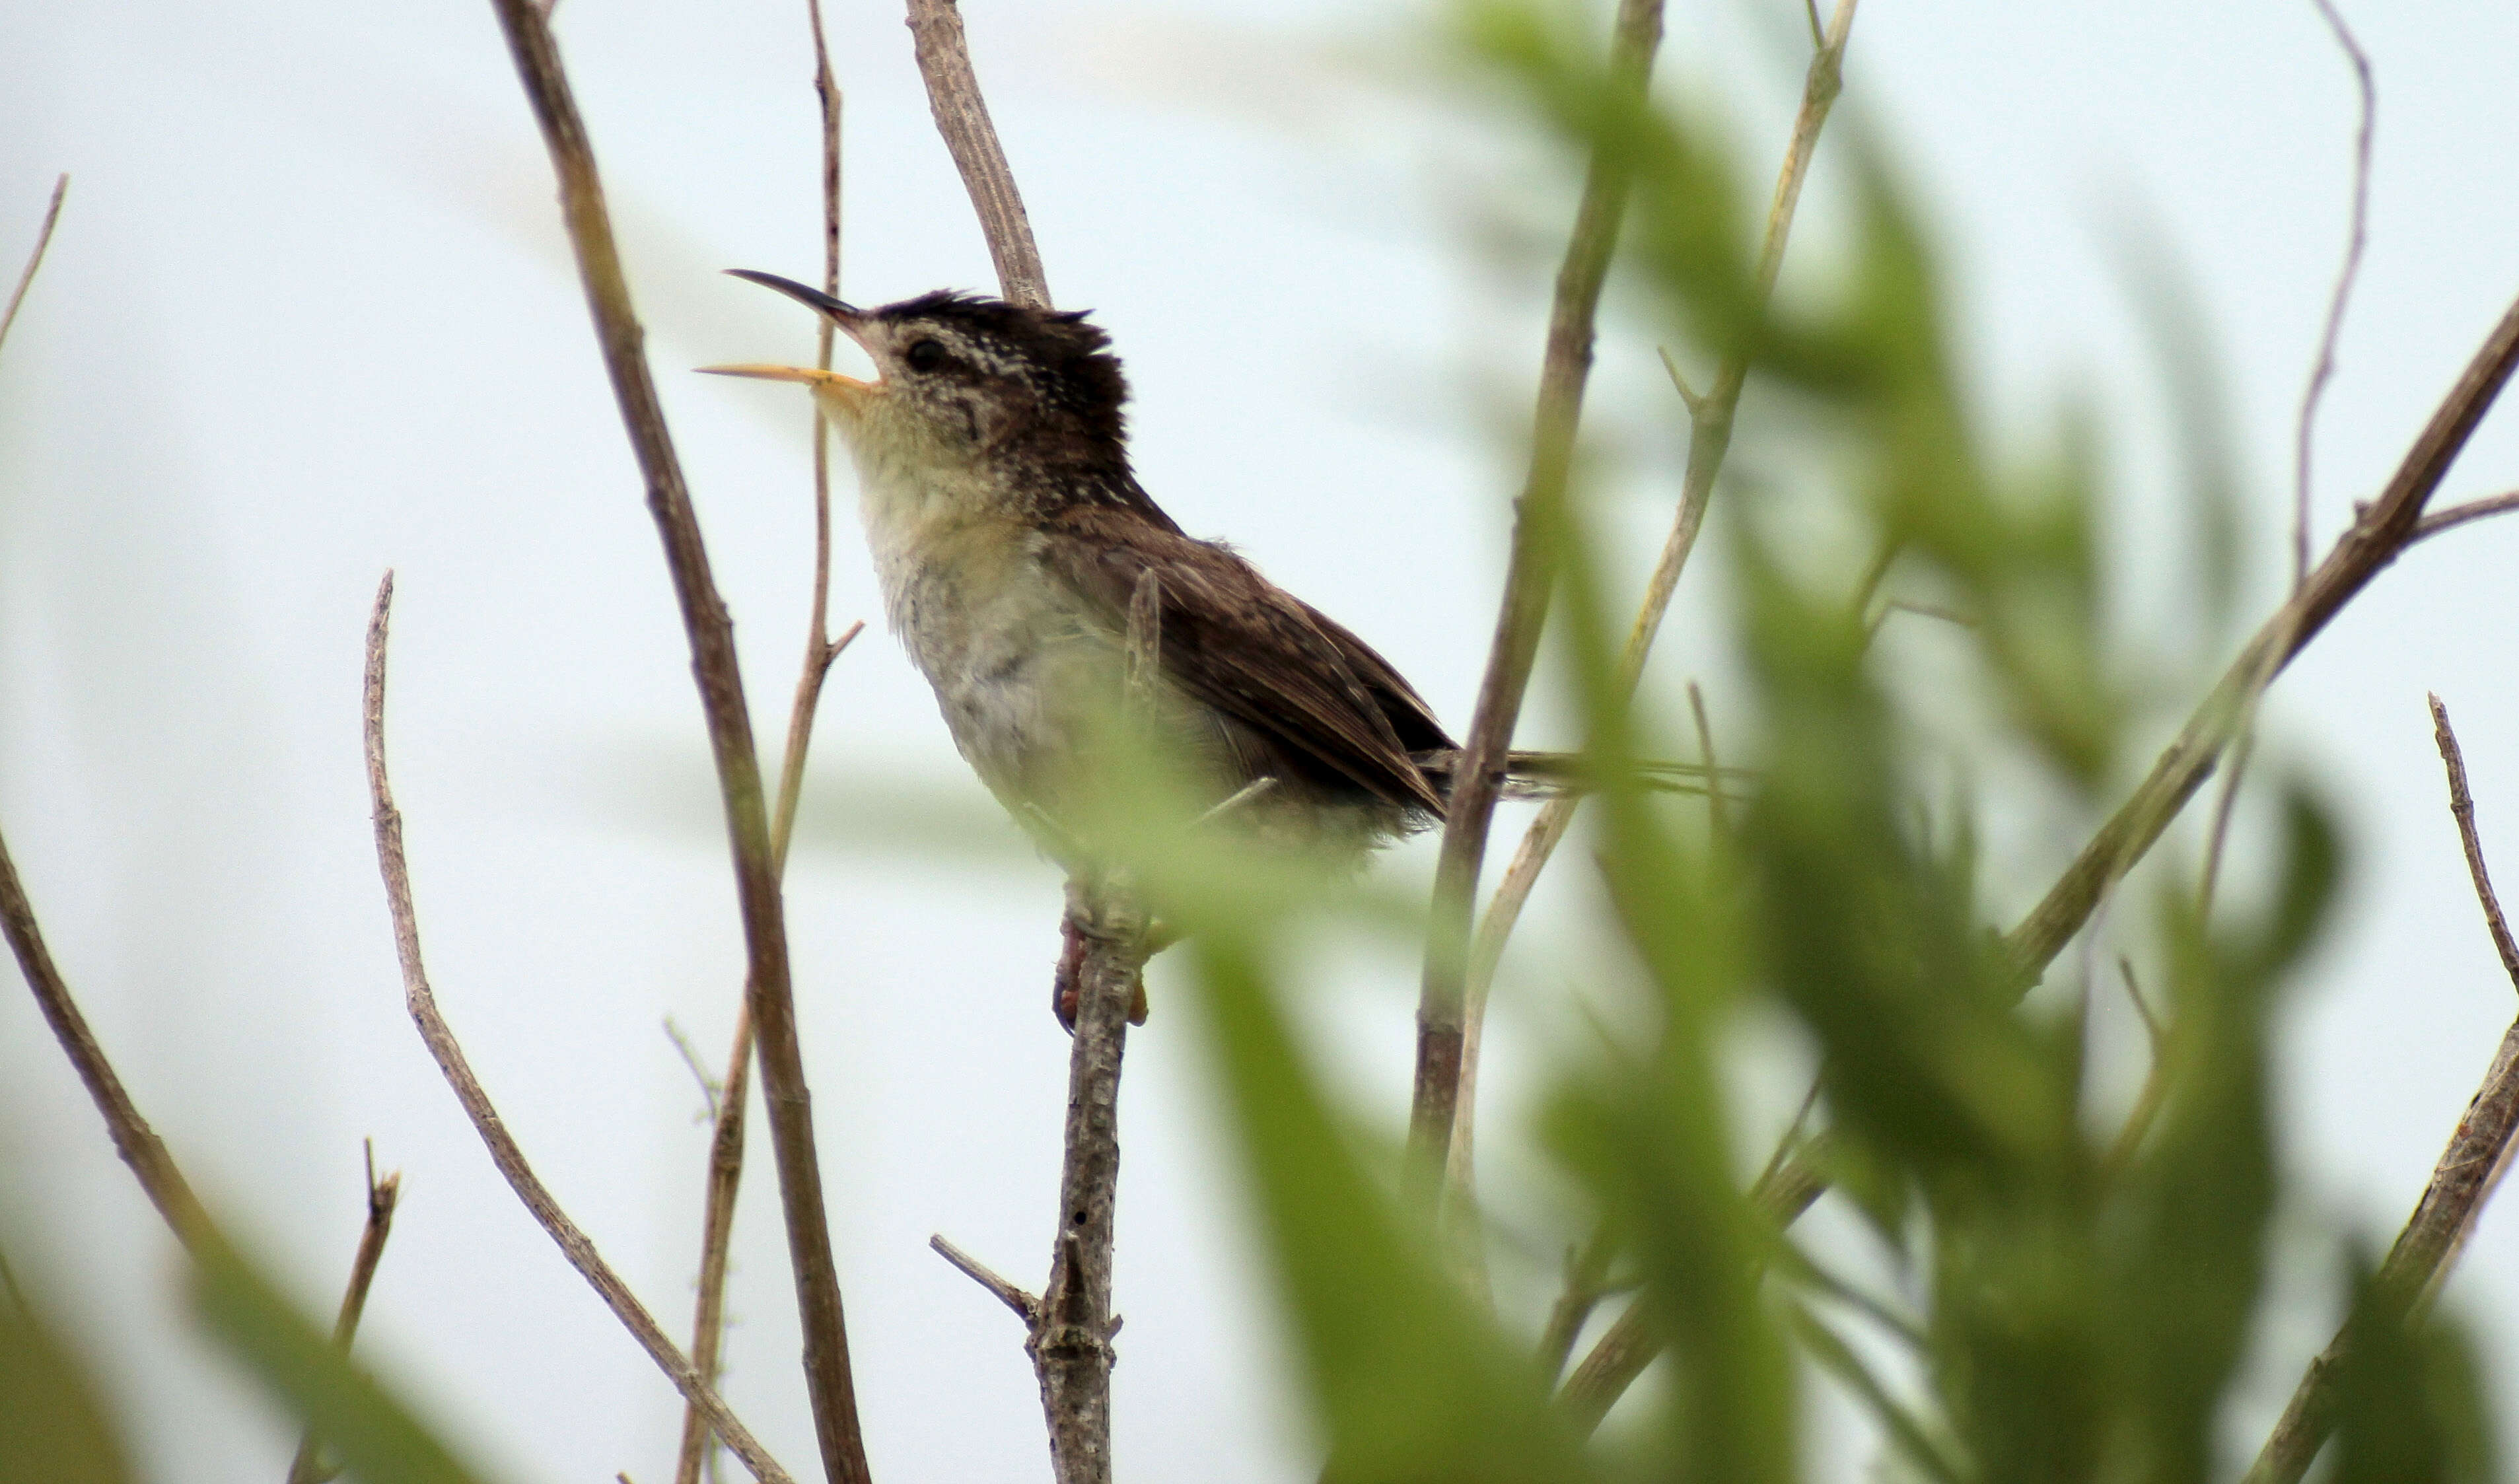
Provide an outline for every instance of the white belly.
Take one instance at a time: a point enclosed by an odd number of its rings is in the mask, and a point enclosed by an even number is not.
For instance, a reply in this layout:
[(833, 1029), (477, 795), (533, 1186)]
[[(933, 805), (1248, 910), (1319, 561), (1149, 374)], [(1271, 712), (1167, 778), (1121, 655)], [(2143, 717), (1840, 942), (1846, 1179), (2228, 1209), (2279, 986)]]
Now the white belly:
[(892, 488), (862, 466), (862, 510), (891, 627), (933, 688), (957, 748), (989, 786), (1012, 807), (1029, 801), (1060, 814), (1059, 798), (1074, 784), (1073, 770), (1084, 764), (1102, 709), (1119, 693), (1120, 642), (1037, 559), (1040, 539), (1027, 523), (1008, 515), (966, 516), (972, 502), (948, 502), (939, 491)]

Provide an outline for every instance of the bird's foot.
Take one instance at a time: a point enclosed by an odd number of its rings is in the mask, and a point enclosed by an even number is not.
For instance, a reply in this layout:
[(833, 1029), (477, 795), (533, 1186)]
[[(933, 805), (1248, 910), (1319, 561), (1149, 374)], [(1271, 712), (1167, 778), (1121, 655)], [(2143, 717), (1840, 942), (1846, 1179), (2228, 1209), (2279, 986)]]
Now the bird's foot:
[[(1090, 936), (1072, 913), (1062, 919), (1062, 948), (1053, 977), (1053, 1012), (1063, 1028), (1074, 1035), (1081, 998), (1083, 970)], [(1146, 1023), (1149, 1008), (1141, 973), (1132, 985), (1127, 1021), (1134, 1026)], [(1177, 940), (1178, 936), (1158, 925), (1151, 925), (1148, 935), (1149, 954)]]

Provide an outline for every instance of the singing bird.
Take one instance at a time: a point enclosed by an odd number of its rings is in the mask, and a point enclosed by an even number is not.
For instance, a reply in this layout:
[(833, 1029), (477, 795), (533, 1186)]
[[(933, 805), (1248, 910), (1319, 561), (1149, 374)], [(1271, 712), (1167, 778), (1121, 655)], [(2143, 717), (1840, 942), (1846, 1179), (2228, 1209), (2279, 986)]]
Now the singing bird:
[[(946, 290), (867, 310), (776, 275), (737, 269), (734, 275), (803, 301), (865, 350), (877, 379), (782, 365), (707, 367), (710, 371), (805, 383), (850, 449), (859, 474), (861, 513), (893, 631), (933, 688), (958, 751), (1025, 825), (1085, 817), (1108, 779), (1107, 726), (1124, 690), (1130, 602), (1151, 586), (1157, 619), (1155, 719), (1168, 751), (1185, 761), (1196, 798), (1213, 805), (1264, 778), (1269, 788), (1231, 811), (1239, 830), (1352, 865), (1374, 847), (1442, 818), (1457, 748), (1422, 698), (1386, 659), (1355, 634), (1273, 584), (1228, 546), (1188, 537), (1141, 488), (1130, 467), (1123, 410), (1127, 386), (1105, 332), (1083, 316)], [(1517, 754), (1514, 774), (1541, 790), (1570, 773), (1565, 760)]]

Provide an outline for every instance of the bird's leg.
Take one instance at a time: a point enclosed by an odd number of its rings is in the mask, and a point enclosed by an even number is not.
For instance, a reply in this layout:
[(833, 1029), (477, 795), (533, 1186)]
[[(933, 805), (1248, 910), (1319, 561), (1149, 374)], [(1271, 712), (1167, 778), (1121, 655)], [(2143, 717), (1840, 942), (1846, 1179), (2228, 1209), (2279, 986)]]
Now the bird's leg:
[[(1093, 919), (1088, 887), (1081, 876), (1070, 875), (1066, 887), (1066, 907), (1062, 920), (1062, 948), (1053, 979), (1053, 1012), (1064, 1028), (1073, 1035), (1078, 1012), (1082, 973), (1089, 941), (1103, 935)], [(1143, 1025), (1147, 1019), (1148, 1004), (1141, 973), (1132, 987), (1128, 1016), (1130, 1025)], [(1144, 929), (1149, 954), (1176, 941), (1179, 936), (1159, 924), (1150, 924)]]

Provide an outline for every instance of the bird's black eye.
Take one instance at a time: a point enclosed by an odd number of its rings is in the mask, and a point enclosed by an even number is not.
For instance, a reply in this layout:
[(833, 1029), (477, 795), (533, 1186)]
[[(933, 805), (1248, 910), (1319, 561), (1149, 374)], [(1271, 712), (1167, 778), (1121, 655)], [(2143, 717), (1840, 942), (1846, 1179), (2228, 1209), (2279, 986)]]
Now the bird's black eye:
[(948, 356), (943, 344), (932, 338), (923, 338), (910, 345), (905, 353), (904, 362), (911, 371), (923, 372), (933, 371), (946, 362)]

